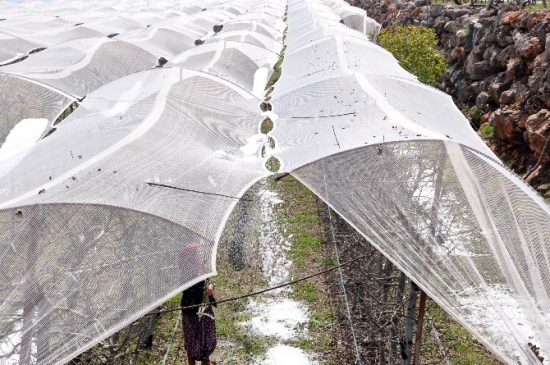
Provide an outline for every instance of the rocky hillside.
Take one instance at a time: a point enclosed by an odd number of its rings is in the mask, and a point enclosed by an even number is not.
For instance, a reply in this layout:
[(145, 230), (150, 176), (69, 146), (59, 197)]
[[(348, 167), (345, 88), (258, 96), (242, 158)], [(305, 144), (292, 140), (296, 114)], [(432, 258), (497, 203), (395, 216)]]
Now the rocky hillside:
[(546, 197), (550, 199), (550, 174), (550, 143), (546, 144), (550, 133), (550, 12), (529, 12), (507, 3), (495, 9), (487, 10), (483, 7), (458, 6), (450, 3), (429, 5), (426, 0), (404, 2), (397, 0), (368, 0), (351, 4), (364, 8), (368, 14), (386, 27), (398, 24), (427, 26), (435, 29), (439, 38), (441, 51), (448, 58), (449, 68), (442, 77), (439, 88), (452, 96), (457, 104), (470, 118), (475, 129), (487, 124), (494, 128), (483, 127), (493, 149), (509, 166), (522, 175)]

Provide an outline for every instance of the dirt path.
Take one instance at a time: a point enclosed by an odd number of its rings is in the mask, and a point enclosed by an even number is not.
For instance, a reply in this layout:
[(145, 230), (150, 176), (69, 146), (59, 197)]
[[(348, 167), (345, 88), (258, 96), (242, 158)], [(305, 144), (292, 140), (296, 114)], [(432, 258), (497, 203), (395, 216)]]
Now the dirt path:
[[(304, 325), (310, 319), (306, 303), (292, 299), (292, 287), (286, 287), (271, 292), (261, 297), (251, 300), (248, 304), (247, 308), (251, 316), (250, 324), (255, 332), (265, 336), (275, 337), (275, 342), (268, 348), (266, 358), (260, 364), (267, 365), (291, 364), (302, 365), (317, 364), (315, 360), (310, 360), (311, 356), (300, 348), (285, 344), (285, 341), (295, 338), (307, 336)], [(267, 182), (264, 182), (260, 192), (260, 201), (261, 219), (264, 228), (260, 234), (260, 246), (263, 274), (271, 287), (290, 281), (290, 270), (293, 264), (287, 254), (291, 247), (291, 237), (285, 234), (284, 222), (276, 219), (274, 210), (283, 202), (276, 193), (270, 190)]]
[[(279, 193), (272, 190), (272, 182), (266, 180), (257, 184), (248, 194), (248, 201), (254, 202), (245, 207), (240, 206), (235, 209), (236, 216), (231, 219), (236, 227), (233, 233), (227, 233), (228, 239), (220, 245), (219, 266), (219, 276), (229, 287), (241, 282), (241, 291), (262, 289), (266, 287), (272, 287), (292, 280), (293, 262), (289, 256), (292, 251), (293, 235), (289, 233), (283, 208), (285, 203)], [(313, 341), (308, 331), (308, 324), (310, 320), (310, 311), (306, 302), (295, 298), (294, 287), (285, 287), (242, 301), (239, 314), (220, 308), (218, 318), (234, 318), (233, 335), (221, 330), (221, 345), (216, 356), (224, 364), (239, 364), (246, 360), (253, 364), (270, 365), (292, 364), (297, 365), (314, 365), (319, 363), (316, 359), (316, 354), (310, 349), (304, 349), (303, 342)], [(223, 296), (236, 294), (220, 287), (224, 291)]]

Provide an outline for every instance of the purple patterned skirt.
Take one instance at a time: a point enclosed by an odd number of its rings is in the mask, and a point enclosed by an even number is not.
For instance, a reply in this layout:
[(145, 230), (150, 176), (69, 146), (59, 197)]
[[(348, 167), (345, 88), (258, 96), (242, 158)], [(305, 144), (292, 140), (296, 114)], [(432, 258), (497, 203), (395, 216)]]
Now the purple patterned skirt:
[(186, 311), (182, 311), (182, 320), (184, 335), (184, 342), (186, 351), (193, 359), (201, 361), (208, 360), (208, 358), (215, 348), (217, 343), (214, 313), (211, 306), (209, 304), (204, 310), (202, 315), (186, 313)]

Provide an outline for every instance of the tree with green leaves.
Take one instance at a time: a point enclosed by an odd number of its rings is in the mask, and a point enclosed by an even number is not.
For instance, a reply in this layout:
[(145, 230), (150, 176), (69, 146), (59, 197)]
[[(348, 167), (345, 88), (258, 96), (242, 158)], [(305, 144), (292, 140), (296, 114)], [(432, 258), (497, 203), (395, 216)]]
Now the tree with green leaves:
[(381, 30), (378, 39), (378, 44), (393, 54), (403, 68), (417, 76), (421, 82), (431, 85), (436, 85), (438, 79), (447, 68), (447, 63), (445, 57), (441, 54), (437, 48), (438, 41), (435, 31), (430, 28), (415, 26), (405, 26), (399, 25), (391, 28)]

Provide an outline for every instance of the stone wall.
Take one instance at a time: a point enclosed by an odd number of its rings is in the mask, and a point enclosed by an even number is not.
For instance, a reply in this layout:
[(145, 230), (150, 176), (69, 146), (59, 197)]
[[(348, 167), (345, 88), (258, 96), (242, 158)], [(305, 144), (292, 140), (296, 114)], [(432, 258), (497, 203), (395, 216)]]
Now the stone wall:
[(545, 143), (550, 134), (550, 37), (550, 13), (525, 11), (507, 3), (489, 11), (482, 6), (472, 8), (468, 5), (442, 4), (430, 4), (425, 0), (405, 2), (393, 0), (368, 0), (355, 3), (351, 0), (352, 5), (363, 7), (369, 15), (386, 27), (398, 24), (427, 26), (434, 28), (440, 41), (440, 49), (448, 59), (449, 67), (443, 76), (439, 88), (452, 96), (463, 111), (469, 111), (474, 127), (479, 128), (481, 124), (488, 123), (495, 128), (496, 138), (490, 143), (494, 151), (509, 163), (519, 173), (524, 174), (532, 170), (528, 179), (535, 187), (550, 181), (550, 142), (545, 150)]

